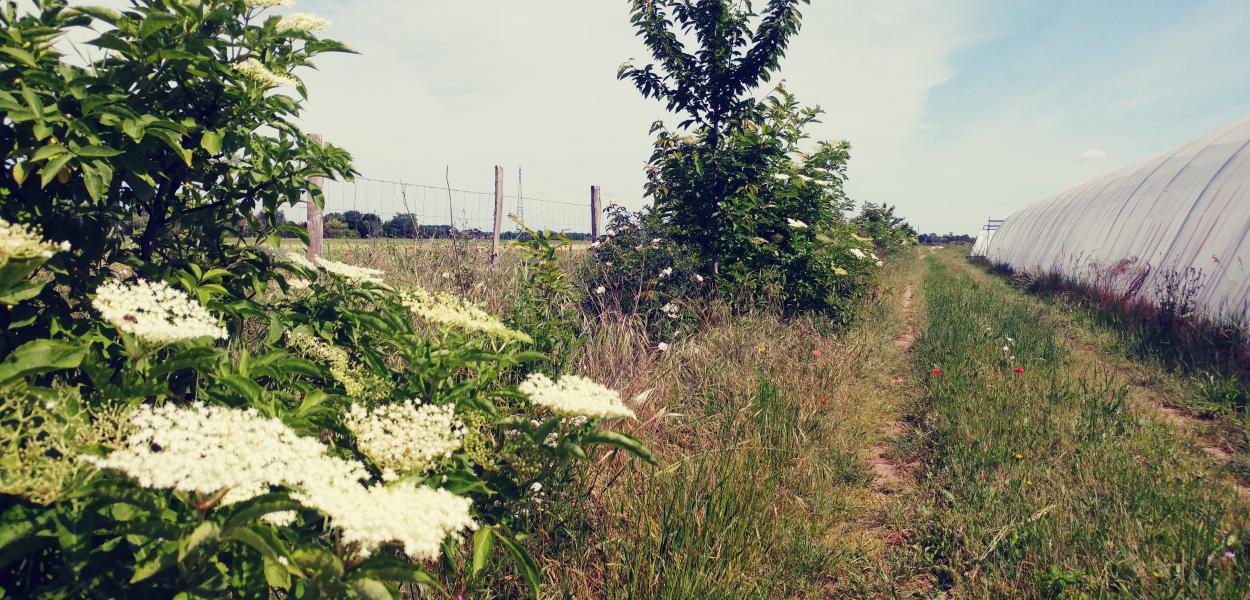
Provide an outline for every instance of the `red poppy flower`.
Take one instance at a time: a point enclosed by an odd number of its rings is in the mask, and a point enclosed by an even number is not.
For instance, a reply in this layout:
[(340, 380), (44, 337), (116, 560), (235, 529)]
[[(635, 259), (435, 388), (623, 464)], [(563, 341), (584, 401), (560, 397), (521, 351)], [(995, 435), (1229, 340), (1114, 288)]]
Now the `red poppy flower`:
[(933, 375), (938, 376), (942, 375), (942, 373), (941, 369), (937, 368), (936, 368), (932, 370)]
[(1017, 374), (1022, 374), (1024, 373), (1024, 369), (1020, 368), (1017, 368), (1013, 371)]
[(827, 396), (822, 396), (820, 399), (820, 403), (823, 405), (828, 405), (829, 401), (829, 397)]
[(812, 350), (812, 355), (817, 358), (821, 357), (822, 356), (822, 352), (818, 349), (814, 350)]

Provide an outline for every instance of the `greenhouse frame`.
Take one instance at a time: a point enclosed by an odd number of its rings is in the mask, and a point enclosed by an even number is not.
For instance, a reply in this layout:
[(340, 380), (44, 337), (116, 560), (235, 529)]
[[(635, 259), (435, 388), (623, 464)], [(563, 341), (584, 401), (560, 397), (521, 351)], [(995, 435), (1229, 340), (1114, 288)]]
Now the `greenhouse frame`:
[(1182, 294), (1195, 312), (1212, 321), (1250, 322), (1250, 186), (1250, 119), (1246, 119), (1156, 156), (1089, 181), (1013, 213), (996, 230), (983, 228), (971, 254), (1019, 272), (1062, 275), (1069, 279), (1141, 298), (1156, 304), (1176, 300), (1168, 297)]

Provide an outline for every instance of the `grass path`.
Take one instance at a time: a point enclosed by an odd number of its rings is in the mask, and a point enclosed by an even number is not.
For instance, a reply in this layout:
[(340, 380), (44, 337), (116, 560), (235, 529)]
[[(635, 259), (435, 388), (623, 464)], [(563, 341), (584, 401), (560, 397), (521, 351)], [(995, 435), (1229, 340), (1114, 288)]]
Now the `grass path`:
[[(1174, 389), (1165, 376), (1109, 352), (1059, 307), (1024, 295), (966, 262), (957, 250), (936, 253), (923, 260), (926, 327), (913, 348), (913, 373), (925, 374), (927, 391), (914, 411), (920, 416), (906, 446), (918, 462), (916, 492), (907, 497), (911, 532), (891, 557), (893, 582), (922, 576), (933, 584), (933, 590), (914, 589), (916, 595), (945, 592), (956, 597), (1010, 597), (1243, 598), (1250, 594), (1250, 521), (1245, 502), (1200, 439), (1161, 409)], [(897, 586), (878, 595), (901, 595)]]

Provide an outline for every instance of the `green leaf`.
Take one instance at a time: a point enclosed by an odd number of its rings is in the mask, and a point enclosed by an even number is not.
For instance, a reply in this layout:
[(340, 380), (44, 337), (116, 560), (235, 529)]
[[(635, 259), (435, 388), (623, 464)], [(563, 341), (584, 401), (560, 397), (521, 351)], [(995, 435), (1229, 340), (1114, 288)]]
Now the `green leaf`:
[(176, 543), (172, 542), (168, 542), (155, 549), (156, 556), (136, 566), (132, 577), (130, 583), (137, 583), (145, 580), (155, 575), (165, 569), (174, 566), (177, 562)]
[(0, 294), (0, 304), (11, 306), (32, 298), (38, 295), (47, 282), (26, 281)]
[(139, 29), (139, 38), (145, 38), (158, 31), (175, 24), (180, 20), (177, 16), (164, 13), (149, 13), (143, 20)]
[(296, 564), (309, 574), (315, 583), (320, 587), (328, 587), (328, 584), (335, 584), (343, 577), (344, 569), (342, 561), (329, 551), (316, 547), (298, 548), (292, 555)]
[(228, 387), (236, 392), (250, 403), (254, 404), (259, 402), (263, 389), (253, 381), (234, 373), (227, 373), (220, 376), (220, 380)]
[(73, 149), (74, 153), (82, 157), (96, 157), (105, 158), (120, 155), (122, 151), (106, 145), (98, 145), (92, 145), (84, 146)]
[[(238, 527), (227, 531), (220, 539), (227, 541), (234, 541), (245, 545), (257, 551), (265, 561), (271, 562), (280, 567), (287, 573), (299, 576), (304, 576), (303, 571), (295, 564), (279, 538), (262, 527)], [(281, 564), (285, 559), (286, 565)]]
[(498, 538), (512, 556), (520, 574), (527, 584), (534, 598), (538, 598), (540, 593), (541, 574), (532, 557), (524, 547), (511, 537), (500, 532)]
[(179, 563), (184, 562), (188, 557), (198, 555), (201, 548), (206, 544), (211, 544), (219, 538), (220, 528), (214, 521), (204, 521), (189, 534), (179, 540), (177, 557)]
[(495, 537), (493, 527), (487, 526), (481, 526), (474, 535), (473, 540), (473, 550), (471, 572), (471, 576), (476, 577), (485, 567), (493, 550)]
[(19, 48), (6, 46), (4, 47), (0, 47), (0, 52), (7, 55), (28, 66), (37, 68), (38, 64), (34, 56), (28, 52)]
[(22, 376), (57, 370), (75, 368), (81, 363), (86, 354), (86, 348), (66, 341), (47, 339), (38, 339), (26, 343), (14, 350), (0, 365), (0, 385)]
[(211, 155), (216, 155), (220, 153), (223, 139), (220, 133), (213, 131), (205, 131), (202, 135), (200, 142), (200, 146)]
[(385, 581), (405, 582), (410, 581), (433, 587), (446, 595), (444, 586), (421, 566), (403, 559), (381, 554), (376, 554), (352, 569), (348, 576), (349, 579), (369, 578)]
[(72, 10), (91, 16), (97, 19), (114, 25), (124, 17), (121, 13), (111, 8), (100, 6), (83, 6), (79, 7), (71, 7)]
[(30, 161), (41, 161), (59, 155), (68, 153), (69, 149), (65, 145), (53, 143), (43, 146), (37, 149), (31, 157)]
[(373, 579), (359, 579), (351, 582), (349, 588), (356, 593), (359, 597), (369, 600), (391, 600), (400, 597), (397, 592), (389, 587), (383, 582)]
[(23, 184), (29, 174), (27, 166), (28, 162), (16, 162), (12, 169), (12, 175), (14, 180), (19, 186)]
[(63, 154), (48, 161), (40, 171), (41, 183), (41, 187), (46, 187), (54, 178), (58, 176), (62, 169), (71, 160), (76, 157), (71, 154)]
[(582, 442), (587, 445), (601, 444), (616, 447), (626, 451), (653, 465), (658, 464), (648, 448), (641, 442), (635, 438), (626, 434), (608, 430), (596, 430), (583, 437)]

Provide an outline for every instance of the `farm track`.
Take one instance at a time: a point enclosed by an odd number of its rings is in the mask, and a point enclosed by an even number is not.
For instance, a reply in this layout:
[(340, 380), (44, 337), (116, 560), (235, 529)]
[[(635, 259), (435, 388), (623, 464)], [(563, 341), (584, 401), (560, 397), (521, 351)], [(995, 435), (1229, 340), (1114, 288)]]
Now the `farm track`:
[[(1092, 330), (1078, 322), (1071, 315), (1056, 309), (1048, 311), (1048, 316), (1061, 334), (1060, 339), (1075, 358), (1076, 363), (1093, 372), (1113, 374), (1122, 380), (1127, 389), (1127, 396), (1134, 409), (1147, 418), (1166, 424), (1174, 430), (1182, 446), (1198, 450), (1209, 458), (1221, 473), (1217, 479), (1226, 482), (1244, 500), (1250, 501), (1250, 486), (1227, 472), (1237, 455), (1211, 433), (1210, 420), (1195, 415), (1179, 407), (1186, 405), (1179, 396), (1190, 392), (1178, 377), (1160, 372), (1157, 366), (1129, 358), (1114, 350), (1113, 343), (1105, 334)], [(995, 277), (979, 269), (968, 268), (974, 278), (987, 284), (993, 284)]]
[[(1184, 405), (1185, 383), (1149, 364), (1128, 358), (1062, 306), (1042, 301), (1008, 286), (1005, 281), (969, 264), (958, 250), (924, 253), (920, 306), (928, 321), (910, 352), (913, 373), (923, 373), (928, 393), (916, 404), (917, 420), (895, 447), (910, 451), (917, 466), (908, 495), (894, 506), (911, 530), (883, 564), (880, 587), (860, 597), (1182, 597), (1243, 598), (1250, 594), (1250, 574), (1245, 564), (1250, 526), (1246, 487), (1232, 479), (1227, 464), (1234, 456), (1210, 436), (1208, 423), (1174, 407)], [(905, 332), (887, 352), (912, 345)]]

